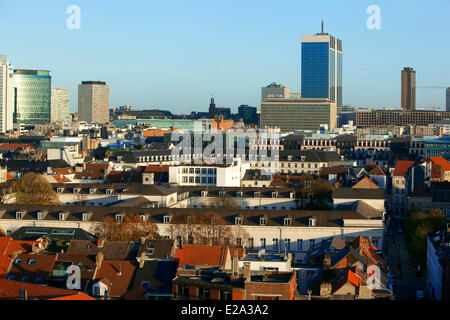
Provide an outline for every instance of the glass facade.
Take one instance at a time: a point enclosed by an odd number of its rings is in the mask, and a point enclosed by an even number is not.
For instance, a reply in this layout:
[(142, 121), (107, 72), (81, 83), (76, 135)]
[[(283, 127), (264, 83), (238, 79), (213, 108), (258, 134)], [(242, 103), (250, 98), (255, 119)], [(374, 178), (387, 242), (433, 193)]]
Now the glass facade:
[[(342, 109), (342, 89), (343, 85), (342, 70), (343, 61), (342, 50), (342, 41), (326, 34), (327, 41), (322, 41), (323, 39), (308, 41), (303, 41), (301, 49), (302, 54), (301, 67), (301, 92), (302, 98), (326, 98), (336, 103), (337, 111), (339, 114)], [(317, 35), (321, 37), (325, 37), (325, 35)]]
[(51, 76), (49, 75), (49, 71), (31, 70), (14, 70), (14, 112), (13, 119), (14, 123), (35, 124), (41, 124), (50, 123), (51, 117)]
[(329, 43), (325, 42), (314, 42), (308, 43), (302, 42), (302, 49), (301, 74), (301, 90), (302, 98), (329, 98), (329, 76), (330, 78), (329, 66), (330, 56)]

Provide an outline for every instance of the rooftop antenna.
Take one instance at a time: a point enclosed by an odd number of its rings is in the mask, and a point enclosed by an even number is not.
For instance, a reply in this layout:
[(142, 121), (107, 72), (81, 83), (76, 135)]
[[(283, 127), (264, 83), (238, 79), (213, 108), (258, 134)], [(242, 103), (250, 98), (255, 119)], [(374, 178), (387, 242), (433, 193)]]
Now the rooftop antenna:
[(321, 28), (322, 32), (321, 30), (321, 34), (324, 34), (324, 17), (322, 17)]

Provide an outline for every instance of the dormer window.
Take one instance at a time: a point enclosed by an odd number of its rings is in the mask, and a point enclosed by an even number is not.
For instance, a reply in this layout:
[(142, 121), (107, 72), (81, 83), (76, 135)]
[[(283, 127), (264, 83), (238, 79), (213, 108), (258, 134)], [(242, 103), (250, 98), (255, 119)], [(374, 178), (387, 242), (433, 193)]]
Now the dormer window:
[(145, 222), (148, 220), (148, 215), (142, 215), (140, 216), (142, 221)]
[(38, 213), (37, 211), (37, 219), (39, 220), (43, 220), (47, 212), (43, 211), (39, 211)]
[(121, 214), (116, 214), (116, 222), (122, 222), (123, 218), (123, 215)]
[(201, 194), (202, 197), (206, 197), (208, 193), (207, 191), (202, 191)]
[(292, 155), (288, 155), (287, 158), (288, 161), (292, 161)]
[(240, 216), (236, 217), (235, 218), (235, 225), (242, 225), (242, 217)]
[(106, 189), (106, 194), (112, 194), (114, 190), (112, 189)]
[(90, 194), (95, 194), (97, 189), (95, 188), (90, 188), (89, 190)]
[(256, 198), (260, 197), (260, 192), (254, 192), (254, 197)]
[(149, 255), (153, 255), (154, 251), (154, 244), (150, 243), (151, 244), (148, 244), (146, 253), (149, 257)]
[(295, 198), (295, 192), (291, 192), (290, 194), (290, 198)]
[(278, 192), (272, 192), (272, 198), (277, 198), (278, 196)]
[(306, 156), (301, 156), (301, 160), (303, 163), (306, 159)]
[(220, 197), (224, 197), (225, 196), (225, 192), (223, 191), (219, 191), (219, 195)]
[(292, 225), (292, 221), (291, 217), (285, 217), (284, 220), (284, 226), (290, 226)]
[(57, 193), (63, 193), (64, 189), (65, 188), (59, 187), (57, 189)]
[(260, 224), (261, 226), (265, 226), (267, 223), (267, 218), (265, 217), (261, 217), (260, 220)]
[(243, 197), (243, 192), (238, 192), (236, 193), (237, 197)]
[(82, 220), (85, 221), (89, 221), (89, 213), (83, 213), (82, 216)]
[(309, 226), (316, 226), (316, 218), (309, 218)]
[(59, 215), (59, 220), (66, 220), (67, 212), (60, 212)]
[(170, 215), (165, 215), (163, 218), (163, 223), (167, 224), (171, 223), (171, 220), (172, 216)]
[(26, 211), (17, 211), (16, 214), (16, 219), (22, 219), (26, 213)]
[(79, 194), (81, 190), (80, 188), (74, 188), (73, 191), (74, 194)]

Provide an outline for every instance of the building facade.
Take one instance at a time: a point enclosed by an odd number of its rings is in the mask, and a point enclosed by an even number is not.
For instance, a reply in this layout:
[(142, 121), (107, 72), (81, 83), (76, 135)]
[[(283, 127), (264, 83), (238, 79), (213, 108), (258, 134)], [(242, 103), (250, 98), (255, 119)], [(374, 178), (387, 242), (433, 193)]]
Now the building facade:
[(358, 109), (356, 113), (356, 126), (359, 128), (367, 127), (386, 126), (388, 125), (393, 126), (403, 126), (408, 125), (423, 126), (427, 126), (436, 122), (441, 121), (447, 118), (450, 118), (450, 112), (422, 110), (393, 110), (385, 109), (381, 110), (369, 109)]
[(44, 70), (30, 70), (14, 69), (14, 108), (13, 123), (36, 124), (50, 123), (51, 119), (51, 80), (50, 71)]
[(13, 80), (14, 76), (13, 72), (13, 68), (6, 59), (6, 56), (0, 56), (0, 132), (5, 132), (9, 130), (13, 129), (13, 116), (12, 118), (14, 107), (14, 97)]
[(69, 105), (69, 89), (63, 88), (51, 88), (51, 123), (58, 122), (71, 122), (71, 118), (69, 110), (70, 106)]
[(90, 123), (105, 123), (109, 121), (109, 86), (105, 82), (97, 81), (83, 81), (78, 87), (78, 116), (80, 121), (86, 121)]
[(297, 130), (317, 130), (322, 125), (327, 124), (330, 130), (336, 127), (337, 123), (337, 114), (336, 103), (328, 99), (313, 98), (309, 99), (305, 98), (298, 99), (288, 98), (269, 98), (261, 102), (261, 127), (277, 127), (283, 132), (287, 132)]

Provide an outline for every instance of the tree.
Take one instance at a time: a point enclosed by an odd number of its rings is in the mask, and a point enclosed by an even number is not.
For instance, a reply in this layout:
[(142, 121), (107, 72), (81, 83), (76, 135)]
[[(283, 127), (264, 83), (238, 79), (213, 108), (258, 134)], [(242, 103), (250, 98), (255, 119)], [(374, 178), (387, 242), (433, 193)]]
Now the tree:
[(124, 216), (121, 222), (117, 222), (114, 216), (106, 216), (101, 223), (96, 226), (94, 233), (100, 238), (104, 238), (110, 241), (139, 241), (142, 237), (154, 239), (161, 239), (157, 225), (148, 221), (143, 221), (138, 214), (130, 214)]
[[(209, 211), (201, 215), (195, 216), (179, 216), (174, 219), (168, 229), (171, 239), (178, 239), (179, 244), (189, 244), (210, 245), (214, 246), (221, 245), (235, 245), (245, 246), (248, 238), (248, 233), (241, 227), (233, 227), (227, 224), (225, 220), (217, 213)], [(240, 239), (240, 243), (238, 243), (238, 238)]]
[(11, 198), (11, 185), (8, 183), (4, 183), (0, 185), (0, 204), (8, 203)]
[(427, 246), (427, 234), (445, 227), (447, 223), (447, 218), (439, 209), (433, 209), (426, 213), (420, 212), (416, 210), (409, 210), (406, 215), (405, 220), (405, 226), (407, 246), (409, 254), (413, 263), (418, 264), (424, 267), (426, 266)]
[(16, 203), (20, 204), (39, 205), (60, 205), (61, 203), (57, 195), (50, 184), (43, 176), (35, 174), (30, 172), (25, 175), (19, 180), (12, 183), (12, 190), (16, 195)]
[(220, 195), (217, 197), (210, 197), (207, 202), (208, 207), (212, 208), (223, 209), (239, 209), (240, 207), (236, 200), (232, 197), (229, 195)]

